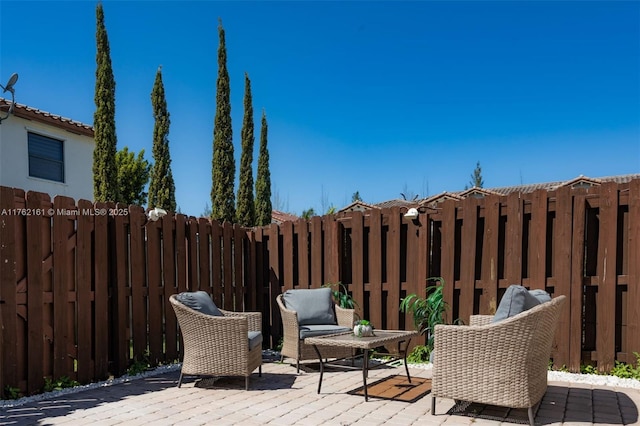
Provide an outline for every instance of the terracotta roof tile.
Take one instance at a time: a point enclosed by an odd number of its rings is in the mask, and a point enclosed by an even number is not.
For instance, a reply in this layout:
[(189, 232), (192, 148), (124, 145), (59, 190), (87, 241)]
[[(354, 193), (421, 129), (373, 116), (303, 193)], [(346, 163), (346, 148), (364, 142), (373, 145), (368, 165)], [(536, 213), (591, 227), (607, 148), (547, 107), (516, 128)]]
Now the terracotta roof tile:
[(299, 219), (299, 217), (295, 215), (275, 210), (272, 210), (272, 223), (282, 224), (283, 223), (289, 221), (295, 221)]
[(410, 201), (402, 199), (396, 199), (392, 200), (386, 201), (380, 203), (376, 203), (375, 206), (379, 208), (403, 207), (417, 207), (419, 203), (419, 200)]
[[(46, 124), (48, 124), (75, 133), (91, 137), (94, 138), (94, 131), (93, 126), (74, 120), (57, 115), (18, 103), (15, 103), (13, 113), (17, 117), (40, 122)], [(11, 104), (11, 102), (4, 98), (0, 97), (0, 108)]]
[(358, 200), (346, 206), (339, 210), (338, 211), (339, 213), (343, 212), (356, 211), (363, 211), (373, 209), (375, 208), (377, 209), (381, 208), (377, 206), (372, 204), (366, 203), (360, 200)]

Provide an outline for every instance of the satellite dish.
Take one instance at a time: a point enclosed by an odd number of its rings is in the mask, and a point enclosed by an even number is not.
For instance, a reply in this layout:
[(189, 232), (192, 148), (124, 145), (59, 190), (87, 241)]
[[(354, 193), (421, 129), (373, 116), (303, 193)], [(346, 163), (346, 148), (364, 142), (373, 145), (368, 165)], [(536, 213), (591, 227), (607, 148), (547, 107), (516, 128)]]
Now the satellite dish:
[(3, 88), (4, 92), (9, 91), (12, 93), (14, 92), (13, 87), (17, 81), (18, 79), (18, 75), (17, 73), (13, 73), (9, 79), (5, 87), (4, 85)]

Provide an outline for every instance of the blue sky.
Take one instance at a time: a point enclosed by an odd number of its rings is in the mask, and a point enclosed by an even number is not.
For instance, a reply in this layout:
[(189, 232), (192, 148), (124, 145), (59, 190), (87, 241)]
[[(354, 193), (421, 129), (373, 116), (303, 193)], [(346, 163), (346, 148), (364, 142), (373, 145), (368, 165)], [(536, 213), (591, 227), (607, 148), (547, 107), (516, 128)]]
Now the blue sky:
[[(268, 141), (274, 207), (297, 214), (311, 207), (318, 213), (332, 205), (340, 208), (350, 203), (354, 191), (370, 204), (400, 197), (401, 192), (423, 196), (464, 189), (479, 160), (486, 188), (571, 179), (581, 174), (596, 177), (640, 172), (640, 1), (496, 1), (396, 1), (318, 2), (314, 1), (107, 1), (103, 3), (116, 85), (116, 124), (119, 148), (144, 149), (150, 161), (153, 125), (150, 96), (157, 68), (161, 65), (171, 123), (169, 138), (177, 201), (182, 213), (199, 216), (210, 202), (213, 125), (217, 71), (218, 17), (225, 28), (231, 88), (232, 116), (237, 173), (239, 166), (245, 71), (251, 79), (256, 137), (254, 156), (257, 164), (261, 112), (265, 109), (269, 125)], [(13, 72), (19, 72), (15, 101), (92, 125), (94, 111), (96, 2), (90, 1), (0, 1), (0, 80), (4, 83)]]

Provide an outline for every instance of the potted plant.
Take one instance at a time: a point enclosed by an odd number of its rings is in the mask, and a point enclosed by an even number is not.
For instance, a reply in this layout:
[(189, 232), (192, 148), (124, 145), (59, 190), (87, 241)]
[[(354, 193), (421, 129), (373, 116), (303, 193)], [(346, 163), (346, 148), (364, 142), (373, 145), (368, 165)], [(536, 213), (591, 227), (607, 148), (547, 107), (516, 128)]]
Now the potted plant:
[(429, 278), (428, 281), (436, 280), (439, 284), (427, 287), (427, 294), (426, 298), (422, 298), (415, 294), (411, 294), (401, 300), (400, 307), (400, 311), (404, 313), (411, 312), (415, 327), (422, 334), (426, 334), (427, 340), (426, 347), (428, 355), (433, 351), (434, 341), (434, 337), (433, 332), (436, 325), (445, 323), (445, 314), (449, 306), (444, 300), (443, 289), (445, 280), (441, 277)]
[(360, 320), (356, 322), (353, 331), (355, 336), (360, 337), (367, 337), (374, 336), (373, 327), (368, 320)]

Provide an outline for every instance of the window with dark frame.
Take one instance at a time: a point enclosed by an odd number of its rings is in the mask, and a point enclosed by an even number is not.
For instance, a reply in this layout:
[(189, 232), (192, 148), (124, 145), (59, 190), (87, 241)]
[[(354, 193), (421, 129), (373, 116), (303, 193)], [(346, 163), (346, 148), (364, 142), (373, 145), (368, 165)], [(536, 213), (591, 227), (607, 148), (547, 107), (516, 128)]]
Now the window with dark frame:
[(39, 178), (60, 182), (64, 182), (64, 145), (63, 141), (38, 134), (29, 132), (28, 137), (29, 167), (29, 176)]

